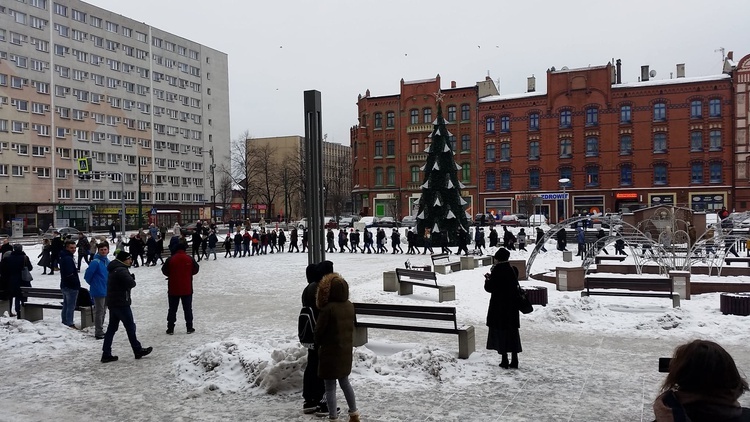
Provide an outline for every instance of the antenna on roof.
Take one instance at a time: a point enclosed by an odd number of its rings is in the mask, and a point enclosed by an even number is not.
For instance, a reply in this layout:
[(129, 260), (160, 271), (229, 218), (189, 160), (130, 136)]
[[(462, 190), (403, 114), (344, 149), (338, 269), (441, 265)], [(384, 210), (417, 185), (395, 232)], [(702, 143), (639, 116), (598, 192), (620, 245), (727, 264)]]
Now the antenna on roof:
[(720, 52), (722, 56), (722, 62), (725, 61), (726, 58), (725, 53), (725, 48), (721, 47), (718, 47), (720, 48), (714, 50), (714, 52)]

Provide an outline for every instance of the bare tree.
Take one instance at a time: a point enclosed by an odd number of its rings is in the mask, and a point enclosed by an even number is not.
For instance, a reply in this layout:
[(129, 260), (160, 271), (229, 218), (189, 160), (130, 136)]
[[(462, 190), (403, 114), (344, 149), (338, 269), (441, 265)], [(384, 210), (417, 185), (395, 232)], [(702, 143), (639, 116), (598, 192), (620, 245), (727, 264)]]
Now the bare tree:
[[(306, 207), (305, 198), (307, 185), (306, 181), (304, 148), (301, 146), (289, 154), (284, 160), (284, 166), (287, 170), (287, 179), (290, 201), (290, 212), (298, 217), (304, 217)], [(293, 208), (297, 208), (299, 212), (295, 213)]]
[(283, 182), (284, 178), (283, 169), (277, 155), (277, 148), (269, 144), (257, 145), (248, 144), (247, 148), (249, 155), (253, 158), (250, 164), (250, 171), (248, 179), (253, 190), (253, 196), (257, 196), (260, 202), (266, 205), (266, 218), (272, 221), (273, 217), (271, 207), (277, 197), (283, 193), (284, 186)]
[(217, 187), (217, 201), (221, 206), (224, 211), (224, 215), (226, 219), (226, 217), (231, 205), (230, 204), (232, 199), (233, 189), (233, 182), (231, 177), (220, 170), (220, 174), (219, 183)]
[(334, 216), (338, 219), (341, 215), (346, 205), (351, 197), (351, 160), (349, 156), (338, 156), (331, 165), (332, 167), (328, 173), (331, 174), (331, 179), (327, 182), (328, 198), (331, 203)]
[[(241, 191), (241, 197), (243, 201), (243, 206), (245, 218), (249, 217), (248, 206), (252, 197), (252, 186), (249, 180), (252, 158), (251, 154), (246, 145), (246, 140), (250, 138), (249, 130), (246, 130), (232, 141), (230, 148), (230, 161), (229, 165), (222, 164), (219, 170), (222, 175), (230, 180), (232, 186), (238, 186)], [(225, 198), (227, 199), (231, 198), (231, 194)]]

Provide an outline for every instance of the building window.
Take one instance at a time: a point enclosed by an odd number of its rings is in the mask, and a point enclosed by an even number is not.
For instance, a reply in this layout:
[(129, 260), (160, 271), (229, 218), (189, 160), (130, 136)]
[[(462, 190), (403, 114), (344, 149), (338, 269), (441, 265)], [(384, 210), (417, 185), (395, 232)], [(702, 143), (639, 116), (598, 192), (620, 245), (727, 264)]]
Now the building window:
[(703, 150), (703, 144), (702, 133), (699, 131), (694, 131), (690, 133), (690, 151), (694, 152), (698, 152)]
[(386, 117), (386, 128), (393, 128), (395, 124), (395, 113), (393, 112), (387, 112)]
[(722, 178), (722, 162), (711, 162), (709, 165), (710, 176), (709, 181), (712, 184), (721, 184), (723, 179)]
[(586, 169), (586, 187), (594, 187), (599, 186), (599, 166), (587, 166)]
[(560, 127), (563, 128), (567, 128), (571, 127), (572, 121), (572, 114), (571, 110), (562, 110), (560, 113)]
[(496, 186), (495, 173), (494, 171), (490, 171), (486, 173), (486, 190), (489, 191), (494, 191), (496, 190)]
[(720, 151), (722, 148), (722, 140), (721, 131), (717, 130), (713, 130), (709, 132), (709, 151)]
[(411, 182), (419, 182), (421, 174), (419, 166), (411, 166), (410, 168)]
[(510, 116), (501, 116), (500, 124), (501, 123), (500, 131), (504, 133), (510, 132)]
[(382, 113), (379, 112), (374, 114), (374, 125), (375, 129), (381, 129), (382, 127)]
[(447, 111), (447, 120), (450, 122), (454, 122), (456, 119), (456, 106), (450, 105), (452, 106), (448, 106)]
[(375, 158), (382, 158), (383, 154), (383, 142), (381, 141), (375, 141), (375, 149), (374, 154)]
[(704, 184), (703, 175), (703, 163), (691, 163), (691, 184)]
[(488, 117), (486, 120), (486, 133), (494, 133), (495, 131), (495, 121), (494, 117)]
[(500, 188), (504, 190), (509, 190), (511, 187), (511, 181), (510, 172), (508, 171), (502, 171), (500, 174)]
[(423, 111), (423, 122), (426, 123), (432, 123), (432, 112), (431, 108), (425, 108)]
[(419, 139), (415, 138), (414, 138), (410, 140), (411, 144), (411, 150), (410, 148), (411, 153), (417, 153), (421, 152), (420, 149), (420, 144)]
[(570, 139), (566, 138), (561, 140), (560, 141), (560, 158), (571, 158), (572, 156), (572, 142)]
[(418, 109), (411, 109), (410, 112), (410, 124), (418, 124), (419, 122), (419, 113)]
[(375, 167), (375, 186), (383, 186), (383, 168), (379, 167)]
[(653, 120), (656, 121), (666, 121), (667, 117), (666, 116), (666, 103), (660, 102), (659, 103), (655, 103), (653, 107)]
[(595, 107), (590, 107), (586, 109), (586, 121), (585, 125), (588, 126), (597, 126), (598, 124), (598, 109)]
[(628, 135), (623, 135), (620, 139), (620, 155), (632, 155), (632, 137)]
[(486, 145), (485, 150), (486, 162), (494, 162), (495, 160), (495, 145), (494, 143), (490, 143)]
[(537, 169), (531, 169), (533, 170), (529, 170), (529, 188), (532, 189), (539, 189), (540, 187), (540, 171)]
[(395, 156), (395, 141), (393, 140), (388, 140), (386, 145), (387, 149), (386, 151), (387, 155), (387, 156), (391, 157)]
[(656, 133), (653, 138), (653, 153), (666, 153), (667, 145), (666, 138), (667, 138), (665, 133)]
[(461, 145), (461, 150), (462, 152), (466, 152), (470, 151), (470, 135), (462, 135), (461, 140), (462, 144)]
[(624, 105), (620, 107), (620, 123), (623, 124), (630, 124), (632, 121), (631, 114), (631, 110), (632, 110), (630, 105)]
[(58, 199), (62, 199), (67, 200), (71, 199), (71, 189), (58, 189)]
[(427, 137), (426, 139), (425, 137), (424, 144), (425, 148), (424, 149), (425, 152), (429, 152), (431, 147), (432, 139), (431, 137)]
[(457, 140), (455, 135), (450, 135), (448, 138), (448, 142), (450, 147), (452, 151), (456, 151), (457, 144), (456, 146), (456, 144)]
[(463, 104), (461, 107), (461, 119), (462, 121), (466, 121), (470, 120), (470, 106), (467, 104)]
[(599, 149), (598, 138), (594, 137), (588, 137), (590, 138), (586, 138), (586, 157), (595, 157), (599, 155)]
[(713, 99), (709, 100), (709, 117), (721, 117), (721, 100), (719, 99)]
[(702, 118), (702, 101), (698, 100), (693, 100), (695, 101), (691, 101), (690, 108), (690, 118), (693, 119), (698, 119)]
[(388, 167), (387, 170), (387, 185), (390, 186), (394, 186), (396, 182), (396, 168), (394, 167)]
[[(563, 167), (561, 168), (560, 169), (560, 179), (567, 179), (570, 181), (564, 186), (567, 188), (571, 188), (572, 186), (572, 168), (570, 167)], [(562, 188), (562, 183), (561, 186)]]
[(621, 166), (620, 171), (620, 186), (633, 186), (633, 174), (632, 167), (629, 163)]
[(500, 145), (500, 161), (510, 161), (511, 157), (510, 142), (502, 142)]
[(667, 168), (666, 164), (657, 164), (653, 166), (654, 170), (654, 185), (667, 185)]
[(468, 183), (470, 182), (471, 175), (470, 168), (470, 164), (467, 162), (465, 162), (461, 164), (462, 168), (461, 171), (462, 177), (462, 181)]
[(531, 160), (539, 160), (540, 158), (540, 142), (538, 141), (531, 141), (529, 144), (529, 154), (528, 159)]
[(529, 130), (531, 131), (535, 131), (539, 130), (540, 126), (540, 117), (538, 113), (531, 113), (529, 116)]

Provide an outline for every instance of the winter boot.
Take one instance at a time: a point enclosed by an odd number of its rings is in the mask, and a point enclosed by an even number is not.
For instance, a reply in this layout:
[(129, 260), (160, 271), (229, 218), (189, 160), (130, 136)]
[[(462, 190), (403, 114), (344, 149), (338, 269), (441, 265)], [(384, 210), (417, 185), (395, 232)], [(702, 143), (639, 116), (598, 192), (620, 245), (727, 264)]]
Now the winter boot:
[(509, 365), (509, 368), (516, 369), (518, 368), (518, 357), (517, 353), (513, 352), (512, 354), (511, 361)]
[(504, 369), (508, 369), (509, 367), (508, 357), (507, 354), (503, 353), (502, 355), (501, 353), (502, 358), (501, 362), (499, 365), (500, 367)]
[(360, 413), (357, 411), (353, 411), (355, 412), (349, 412), (349, 422), (360, 422)]

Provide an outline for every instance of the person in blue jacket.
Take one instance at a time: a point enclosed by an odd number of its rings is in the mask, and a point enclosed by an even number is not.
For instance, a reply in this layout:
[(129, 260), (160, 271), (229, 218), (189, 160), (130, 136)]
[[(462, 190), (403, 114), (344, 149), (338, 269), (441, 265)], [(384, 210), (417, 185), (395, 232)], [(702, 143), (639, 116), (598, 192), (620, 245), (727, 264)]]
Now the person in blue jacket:
[(95, 338), (98, 340), (104, 339), (104, 335), (103, 324), (106, 312), (106, 305), (108, 274), (107, 266), (110, 262), (108, 258), (109, 248), (108, 242), (104, 241), (97, 245), (97, 253), (89, 265), (84, 274), (84, 278), (90, 287), (90, 295), (94, 301), (95, 311), (94, 309)]

